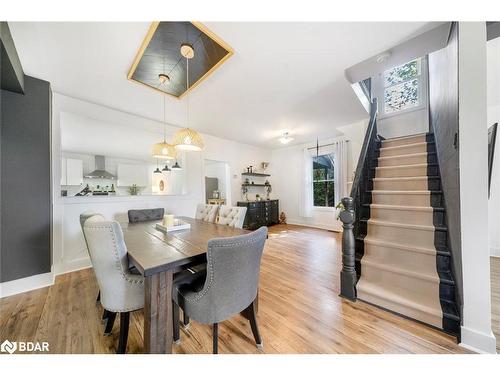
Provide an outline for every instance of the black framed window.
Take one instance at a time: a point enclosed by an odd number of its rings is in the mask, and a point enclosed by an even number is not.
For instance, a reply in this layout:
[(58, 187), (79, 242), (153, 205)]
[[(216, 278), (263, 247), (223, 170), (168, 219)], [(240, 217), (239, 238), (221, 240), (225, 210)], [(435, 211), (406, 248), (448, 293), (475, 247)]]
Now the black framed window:
[(334, 190), (335, 186), (334, 175), (334, 155), (332, 152), (331, 154), (321, 155), (313, 157), (313, 198), (315, 207), (335, 207), (335, 197)]

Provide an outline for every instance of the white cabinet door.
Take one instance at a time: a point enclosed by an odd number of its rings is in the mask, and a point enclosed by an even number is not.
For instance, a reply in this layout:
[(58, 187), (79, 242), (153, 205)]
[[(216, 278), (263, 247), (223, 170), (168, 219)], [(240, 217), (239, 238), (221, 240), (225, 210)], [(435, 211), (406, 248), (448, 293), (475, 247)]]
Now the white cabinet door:
[(138, 186), (143, 187), (148, 186), (149, 182), (148, 177), (148, 170), (147, 166), (142, 165), (126, 164), (119, 164), (117, 171), (118, 175), (117, 186), (132, 186), (134, 183)]
[(79, 185), (83, 184), (83, 161), (79, 159), (74, 159), (66, 158), (66, 185)]
[(63, 185), (67, 185), (67, 172), (66, 174), (67, 166), (67, 158), (62, 157), (61, 160), (61, 180), (60, 184)]

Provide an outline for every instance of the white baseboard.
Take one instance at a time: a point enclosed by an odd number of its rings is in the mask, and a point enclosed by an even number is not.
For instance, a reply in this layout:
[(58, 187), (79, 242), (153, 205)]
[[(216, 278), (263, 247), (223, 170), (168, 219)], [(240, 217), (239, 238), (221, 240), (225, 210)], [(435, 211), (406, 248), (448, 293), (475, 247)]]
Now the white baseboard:
[(500, 257), (500, 248), (496, 247), (490, 247), (490, 255), (496, 257)]
[(88, 268), (92, 267), (91, 262), (89, 258), (80, 258), (82, 259), (77, 259), (70, 262), (63, 263), (63, 262), (55, 264), (53, 268), (53, 271), (55, 276)]
[(478, 353), (487, 354), (496, 354), (496, 339), (492, 332), (488, 333), (481, 332), (467, 327), (461, 326), (461, 342), (459, 345), (465, 348)]
[(54, 283), (54, 276), (53, 272), (49, 272), (24, 278), (6, 282), (0, 283), (0, 298), (2, 298), (17, 294), (22, 293), (41, 288), (53, 285)]

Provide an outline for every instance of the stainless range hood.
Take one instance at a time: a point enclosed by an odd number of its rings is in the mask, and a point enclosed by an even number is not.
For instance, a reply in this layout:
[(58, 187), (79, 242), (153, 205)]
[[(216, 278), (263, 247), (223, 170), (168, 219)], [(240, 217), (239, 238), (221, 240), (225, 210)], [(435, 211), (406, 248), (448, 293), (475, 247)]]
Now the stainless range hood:
[(88, 178), (111, 179), (114, 180), (115, 176), (105, 170), (105, 157), (101, 155), (96, 155), (95, 158), (95, 165), (96, 169), (83, 177)]

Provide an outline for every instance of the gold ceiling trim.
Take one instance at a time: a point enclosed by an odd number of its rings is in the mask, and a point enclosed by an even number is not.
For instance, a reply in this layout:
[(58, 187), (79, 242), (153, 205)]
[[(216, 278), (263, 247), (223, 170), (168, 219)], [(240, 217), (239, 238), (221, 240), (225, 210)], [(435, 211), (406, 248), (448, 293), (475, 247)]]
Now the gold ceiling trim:
[(189, 87), (189, 89), (184, 92), (179, 96), (176, 96), (154, 87), (139, 81), (133, 78), (136, 69), (140, 62), (160, 23), (160, 21), (153, 21), (137, 53), (133, 63), (127, 75), (127, 79), (133, 82), (137, 83), (166, 95), (174, 97), (180, 100), (207, 78), (215, 70), (234, 54), (234, 50), (224, 41), (199, 21), (190, 21), (190, 23), (213, 40), (214, 42), (218, 44), (228, 52), (223, 58), (219, 61), (201, 77)]

